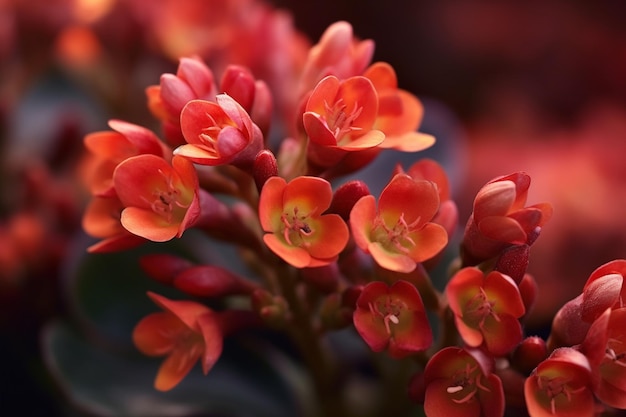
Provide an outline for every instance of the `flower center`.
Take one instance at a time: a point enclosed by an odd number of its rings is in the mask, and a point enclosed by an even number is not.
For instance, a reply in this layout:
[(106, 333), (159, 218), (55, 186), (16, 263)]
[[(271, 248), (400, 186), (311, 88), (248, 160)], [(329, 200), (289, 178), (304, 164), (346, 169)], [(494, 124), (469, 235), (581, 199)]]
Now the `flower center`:
[(459, 404), (466, 403), (473, 400), (479, 389), (490, 392), (490, 389), (486, 386), (482, 384), (481, 380), (483, 376), (479, 369), (478, 365), (471, 366), (468, 362), (464, 369), (456, 372), (452, 378), (453, 382), (445, 391), (452, 396), (452, 401)]
[(339, 99), (331, 106), (325, 101), (325, 107), (326, 115), (325, 119), (328, 127), (333, 133), (336, 139), (338, 145), (343, 137), (354, 131), (361, 130), (361, 128), (352, 126), (355, 120), (358, 118), (362, 111), (362, 107), (357, 107), (356, 104), (350, 113), (346, 112), (347, 105), (344, 103), (343, 99)]
[(219, 134), (224, 126), (219, 124), (211, 114), (205, 113), (210, 122), (210, 126), (204, 127), (199, 135), (199, 138), (204, 146), (204, 149), (214, 157), (219, 157), (218, 142)]
[(581, 386), (577, 388), (572, 388), (569, 383), (571, 379), (564, 377), (555, 377), (551, 378), (540, 375), (537, 380), (538, 386), (547, 396), (550, 402), (550, 410), (552, 414), (556, 414), (557, 401), (563, 405), (564, 402), (570, 402), (573, 394), (577, 394), (585, 390), (585, 386)]
[(621, 340), (610, 338), (608, 341), (605, 352), (605, 358), (612, 363), (622, 367), (626, 367), (626, 354), (625, 347)]
[(501, 320), (494, 311), (495, 302), (487, 299), (487, 295), (481, 286), (478, 293), (471, 298), (466, 304), (463, 314), (463, 318), (466, 323), (471, 326), (476, 326), (482, 330), (483, 330), (486, 319), (491, 316), (497, 321)]
[(382, 318), (387, 334), (391, 337), (391, 328), (390, 324), (399, 324), (399, 317), (402, 310), (406, 309), (406, 304), (402, 301), (398, 299), (393, 299), (390, 297), (384, 297), (384, 299), (377, 299), (374, 303), (370, 302), (368, 305), (371, 313)]
[(385, 222), (378, 216), (375, 220), (373, 230), (373, 240), (382, 244), (385, 249), (406, 254), (410, 253), (410, 249), (416, 245), (415, 241), (411, 238), (410, 234), (414, 229), (420, 220), (419, 216), (415, 221), (410, 224), (408, 224), (404, 218), (404, 213), (402, 213), (395, 224), (391, 227), (387, 226)]
[(304, 246), (306, 247), (310, 245), (306, 240), (306, 238), (312, 235), (314, 231), (307, 221), (309, 214), (300, 214), (298, 207), (295, 206), (292, 213), (283, 213), (281, 216), (281, 220), (284, 226), (283, 233), (283, 237), (288, 244), (294, 246)]
[[(160, 169), (158, 171), (160, 175), (164, 177), (166, 186), (165, 189), (158, 188), (152, 192), (154, 198), (152, 202), (149, 201), (152, 211), (158, 214), (169, 223), (172, 223), (175, 213), (177, 219), (183, 217), (186, 210), (190, 204), (181, 202), (182, 196), (181, 191), (174, 186), (172, 177), (167, 175)], [(178, 210), (178, 214), (174, 212)]]

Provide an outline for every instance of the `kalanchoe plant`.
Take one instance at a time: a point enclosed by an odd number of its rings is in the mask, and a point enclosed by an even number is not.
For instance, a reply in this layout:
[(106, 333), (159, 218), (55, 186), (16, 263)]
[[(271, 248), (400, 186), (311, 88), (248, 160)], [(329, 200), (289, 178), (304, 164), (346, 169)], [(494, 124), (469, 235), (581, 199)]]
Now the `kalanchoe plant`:
[[(455, 239), (460, 217), (446, 172), (434, 159), (420, 159), (406, 168), (398, 165), (381, 174), (388, 182), (378, 196), (370, 191), (366, 179), (344, 180), (343, 175), (355, 174), (388, 148), (410, 153), (432, 146), (435, 137), (419, 131), (424, 109), (418, 97), (400, 88), (394, 68), (386, 62), (371, 63), (374, 42), (355, 38), (350, 23), (338, 22), (330, 26), (284, 86), (263, 82), (248, 66), (223, 64), (215, 73), (198, 57), (181, 57), (176, 74), (163, 74), (159, 84), (147, 88), (148, 108), (160, 123), (164, 142), (148, 129), (116, 119), (108, 123), (114, 131), (89, 134), (84, 143), (98, 163), (88, 179), (93, 198), (84, 213), (84, 231), (101, 240), (89, 248), (91, 252), (121, 252), (149, 241), (164, 245), (171, 240), (193, 250), (183, 255), (162, 250), (140, 257), (141, 271), (177, 296), (166, 297), (145, 289), (162, 311), (148, 314), (135, 325), (132, 341), (147, 356), (166, 356), (154, 382), (157, 390), (174, 390), (199, 360), (206, 375), (228, 352), (228, 338), (254, 327), (251, 337), (279, 372), (299, 380), (293, 395), (301, 395), (304, 416), (350, 416), (413, 415), (414, 407), (422, 407), (427, 416), (500, 416), (519, 413), (533, 417), (584, 415), (626, 407), (626, 315), (623, 303), (626, 260), (611, 261), (593, 272), (580, 295), (559, 309), (547, 339), (529, 333), (524, 326), (540, 285), (527, 273), (531, 248), (553, 213), (549, 203), (527, 205), (531, 178), (521, 171), (490, 180), (478, 191), (460, 240)], [(363, 395), (360, 389), (379, 379), (380, 383)], [(280, 98), (282, 112), (273, 113), (273, 102)], [(355, 406), (367, 396), (367, 406)]]

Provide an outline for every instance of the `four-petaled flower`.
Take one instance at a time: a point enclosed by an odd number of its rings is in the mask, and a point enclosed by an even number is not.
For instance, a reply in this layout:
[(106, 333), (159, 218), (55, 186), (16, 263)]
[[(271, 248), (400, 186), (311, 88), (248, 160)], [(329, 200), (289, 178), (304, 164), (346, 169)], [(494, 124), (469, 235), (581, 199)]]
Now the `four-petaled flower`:
[(510, 352), (522, 339), (522, 328), (518, 319), (526, 312), (521, 295), (517, 286), (511, 278), (497, 271), (492, 271), (486, 277), (480, 269), (473, 267), (466, 267), (457, 272), (452, 278), (446, 287), (445, 292), (451, 309), (455, 316), (455, 322), (458, 330), (464, 342), (470, 347), (480, 347), (483, 343), (490, 353), (497, 356)]
[(226, 94), (220, 94), (216, 96), (216, 101), (193, 100), (187, 103), (181, 113), (180, 119), (182, 132), (187, 144), (182, 145), (175, 149), (174, 154), (183, 156), (198, 164), (213, 166), (227, 164), (233, 164), (247, 169), (251, 168), (255, 157), (263, 147), (263, 135), (258, 126), (251, 120), (250, 116), (240, 104)]
[(200, 213), (198, 192), (199, 188), (197, 175), (193, 165), (188, 159), (174, 155), (171, 166), (163, 159), (153, 155), (140, 155), (128, 159), (121, 163), (116, 169), (113, 176), (115, 188), (120, 201), (125, 208), (121, 213), (121, 224), (132, 233), (153, 241), (161, 242), (182, 236), (183, 232), (195, 222)]
[(334, 76), (328, 76), (319, 82), (308, 99), (303, 116), (303, 126), (310, 140), (308, 155), (312, 162), (320, 166), (325, 167), (332, 165), (347, 152), (373, 148), (380, 144), (385, 138), (384, 133), (373, 128), (378, 112), (378, 99), (376, 91), (370, 80), (361, 76), (354, 76), (342, 81)]
[(424, 382), (425, 388), (424, 409), (427, 416), (432, 417), (464, 416), (471, 417), (475, 416), (500, 417), (504, 414), (505, 407), (503, 385), (499, 377), (492, 372), (494, 366), (482, 352), (474, 350), (470, 351), (456, 347), (448, 347), (439, 351), (429, 360), (424, 371)]
[(400, 358), (418, 352), (426, 350), (432, 343), (433, 336), (421, 297), (415, 286), (406, 281), (398, 281), (390, 286), (380, 281), (374, 281), (365, 286), (356, 302), (356, 309), (353, 314), (354, 325), (361, 336), (374, 352), (380, 352), (388, 348), (389, 355), (394, 358)]
[(539, 364), (526, 380), (524, 386), (524, 391), (527, 408), (531, 417), (586, 416), (594, 416), (594, 399), (591, 387), (591, 370), (587, 358), (580, 352), (572, 348), (566, 347), (554, 350), (548, 358)]
[(448, 242), (447, 232), (442, 226), (431, 222), (439, 207), (439, 200), (437, 188), (431, 181), (415, 180), (404, 174), (397, 174), (382, 192), (379, 199), (377, 213), (375, 197), (370, 195), (361, 198), (354, 206), (350, 214), (350, 224), (356, 244), (364, 251), (371, 254), (375, 261), (383, 268), (398, 272), (410, 272), (416, 268), (417, 263), (425, 261), (438, 254)]
[(348, 227), (338, 214), (322, 214), (329, 208), (332, 198), (332, 189), (330, 183), (319, 177), (302, 176), (294, 179), (288, 183), (282, 177), (270, 177), (262, 188), (259, 204), (259, 217), (263, 230), (268, 233), (264, 235), (264, 241), (270, 249), (288, 263), (298, 268), (327, 265), (337, 259), (338, 255), (345, 247), (349, 238)]
[(174, 301), (154, 293), (148, 293), (149, 297), (165, 311), (150, 314), (142, 319), (136, 326), (133, 332), (133, 341), (135, 345), (143, 354), (151, 356), (168, 356), (159, 369), (154, 384), (156, 389), (163, 391), (169, 390), (176, 386), (187, 374), (193, 367), (197, 361), (201, 361), (204, 374), (208, 373), (221, 355), (223, 346), (223, 334), (218, 315), (209, 308), (196, 302), (188, 301)]

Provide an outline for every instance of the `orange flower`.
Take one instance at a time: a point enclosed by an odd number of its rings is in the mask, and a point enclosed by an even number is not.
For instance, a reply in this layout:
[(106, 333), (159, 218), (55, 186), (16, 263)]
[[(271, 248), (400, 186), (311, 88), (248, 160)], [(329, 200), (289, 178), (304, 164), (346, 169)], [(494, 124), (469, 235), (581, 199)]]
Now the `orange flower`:
[(216, 102), (200, 100), (191, 100), (183, 109), (181, 115), (181, 126), (183, 135), (187, 143), (175, 149), (174, 153), (185, 157), (198, 164), (213, 166), (227, 164), (233, 164), (246, 168), (251, 168), (257, 154), (263, 147), (263, 136), (258, 126), (254, 124), (246, 111), (232, 98), (225, 94), (219, 94), (216, 98)]
[(422, 104), (413, 94), (398, 88), (396, 74), (392, 66), (383, 62), (377, 62), (366, 69), (363, 75), (371, 81), (377, 91), (379, 103), (378, 112), (374, 127), (385, 133), (385, 140), (380, 144), (380, 148), (389, 148), (407, 152), (417, 152), (428, 148), (435, 143), (435, 138), (431, 135), (421, 133), (416, 131), (421, 123), (424, 109)]
[(87, 149), (96, 157), (95, 166), (91, 168), (87, 178), (92, 194), (103, 196), (110, 196), (114, 194), (112, 177), (116, 166), (129, 157), (144, 154), (151, 154), (168, 158), (172, 151), (151, 131), (143, 127), (119, 120), (109, 120), (108, 124), (114, 131), (104, 131), (91, 133), (85, 136), (84, 143)]
[(97, 196), (92, 198), (85, 210), (82, 221), (82, 225), (85, 232), (91, 236), (102, 239), (102, 240), (89, 247), (88, 251), (94, 253), (99, 253), (123, 250), (138, 246), (146, 241), (143, 238), (133, 234), (124, 228), (120, 222), (121, 213), (125, 207), (116, 195), (109, 197), (101, 197)]
[(288, 183), (282, 177), (272, 177), (267, 180), (261, 192), (259, 206), (259, 216), (263, 231), (268, 232), (264, 237), (264, 241), (270, 249), (288, 263), (298, 268), (322, 266), (335, 261), (348, 242), (349, 236), (348, 227), (338, 214), (322, 214), (330, 205), (332, 198), (331, 184), (319, 177), (302, 176), (294, 179)]
[(384, 135), (381, 131), (373, 130), (373, 125), (378, 112), (378, 98), (372, 83), (365, 77), (357, 76), (341, 81), (336, 76), (328, 76), (319, 82), (308, 99), (303, 116), (304, 129), (313, 143), (326, 147), (334, 147), (345, 150), (360, 150), (375, 147), (383, 141)]
[(407, 273), (413, 271), (418, 263), (429, 259), (438, 254), (448, 242), (448, 236), (443, 226), (430, 222), (439, 209), (439, 200), (437, 188), (432, 182), (423, 180), (414, 180), (407, 175), (397, 174), (381, 193), (377, 213), (375, 197), (370, 195), (361, 198), (354, 206), (350, 214), (350, 223), (356, 244), (364, 251), (371, 254), (374, 259), (381, 267), (394, 271)]
[(206, 375), (222, 354), (223, 342), (223, 334), (218, 315), (206, 306), (192, 301), (173, 301), (154, 293), (148, 292), (149, 297), (165, 311), (151, 314), (142, 319), (136, 326), (132, 335), (135, 346), (144, 354), (150, 356), (168, 356), (159, 369), (154, 384), (156, 389), (163, 391), (169, 390), (176, 386), (187, 374), (193, 367), (197, 361), (201, 360), (203, 371)]
[(116, 168), (113, 178), (116, 192), (124, 208), (121, 214), (121, 223), (129, 232), (153, 241), (163, 242), (182, 235), (184, 231), (192, 225), (199, 215), (198, 181), (196, 172), (192, 163), (183, 157), (174, 156), (170, 165), (163, 159), (153, 155), (141, 155), (127, 159)]

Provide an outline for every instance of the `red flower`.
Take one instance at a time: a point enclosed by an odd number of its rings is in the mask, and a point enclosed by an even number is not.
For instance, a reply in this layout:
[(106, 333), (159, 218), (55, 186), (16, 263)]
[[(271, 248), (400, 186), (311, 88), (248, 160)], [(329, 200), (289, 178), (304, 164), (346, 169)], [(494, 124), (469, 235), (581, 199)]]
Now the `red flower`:
[(501, 417), (504, 413), (505, 405), (502, 382), (498, 376), (492, 373), (493, 364), (479, 351), (470, 351), (456, 347), (448, 347), (439, 351), (429, 360), (424, 371), (425, 396), (424, 403), (425, 414), (430, 417), (467, 416)]
[(338, 214), (322, 214), (330, 205), (332, 198), (331, 184), (322, 178), (302, 176), (296, 178), (288, 183), (281, 177), (272, 177), (267, 180), (261, 192), (259, 204), (259, 216), (262, 227), (265, 232), (264, 241), (270, 249), (288, 263), (299, 268), (327, 265), (337, 259), (338, 255), (345, 247), (349, 238), (348, 227)]
[(361, 198), (354, 206), (350, 214), (350, 224), (356, 244), (364, 251), (371, 254), (374, 259), (381, 267), (398, 272), (410, 272), (416, 268), (416, 264), (431, 258), (440, 252), (447, 245), (448, 237), (443, 226), (430, 222), (439, 209), (439, 199), (436, 186), (432, 182), (423, 180), (414, 180), (407, 175), (397, 174), (380, 194), (377, 213), (375, 197), (370, 195)]
[(435, 139), (432, 135), (416, 132), (423, 118), (423, 105), (413, 94), (398, 88), (396, 74), (392, 66), (383, 62), (377, 62), (366, 69), (363, 75), (371, 81), (378, 93), (379, 106), (374, 127), (382, 131), (385, 135), (384, 141), (380, 144), (380, 148), (389, 148), (407, 152), (417, 152), (428, 148), (435, 143)]
[(124, 208), (121, 214), (121, 224), (130, 232), (150, 240), (160, 242), (169, 240), (175, 237), (180, 237), (186, 229), (190, 227), (199, 216), (198, 181), (196, 172), (192, 163), (183, 157), (174, 156), (171, 166), (163, 159), (153, 155), (140, 155), (126, 160), (117, 167), (114, 173), (114, 183), (117, 194)]
[(390, 287), (379, 280), (368, 284), (364, 287), (356, 302), (356, 309), (353, 315), (354, 324), (358, 332), (371, 349), (376, 352), (380, 352), (388, 348), (390, 356), (394, 358), (400, 358), (418, 352), (426, 350), (432, 343), (433, 336), (419, 292), (413, 285), (406, 281), (397, 281)]
[(135, 345), (143, 354), (151, 356), (168, 356), (159, 369), (155, 382), (155, 388), (162, 391), (167, 391), (176, 386), (194, 366), (197, 361), (201, 360), (203, 371), (206, 375), (222, 354), (223, 336), (217, 313), (202, 304), (190, 301), (173, 301), (154, 293), (148, 293), (151, 299), (165, 311), (146, 316), (137, 324), (133, 332), (133, 341)]
[(246, 111), (232, 98), (225, 94), (219, 94), (216, 98), (216, 102), (200, 100), (191, 100), (183, 109), (181, 115), (181, 126), (183, 135), (187, 143), (175, 149), (174, 153), (185, 157), (196, 163), (203, 165), (213, 165), (234, 164), (246, 168), (251, 168), (257, 153), (263, 148), (263, 136), (258, 126), (254, 124)]
[(524, 385), (524, 392), (528, 411), (531, 417), (588, 416), (594, 415), (594, 399), (591, 387), (591, 370), (587, 358), (577, 350), (565, 347), (557, 349), (551, 354), (549, 358), (540, 363), (527, 379)]
[(491, 180), (479, 190), (474, 201), (473, 212), (467, 224), (462, 244), (462, 253), (465, 265), (475, 265), (485, 260), (490, 259), (500, 254), (502, 250), (513, 245), (531, 245), (537, 237), (542, 227), (552, 215), (552, 207), (546, 203), (525, 207), (530, 182), (530, 178), (527, 174), (519, 172)]
[(445, 292), (451, 309), (455, 315), (455, 321), (459, 332), (464, 342), (471, 347), (478, 347), (484, 344), (488, 351), (497, 356), (503, 355), (509, 352), (521, 342), (523, 334), (518, 318), (526, 312), (521, 295), (517, 286), (511, 278), (496, 271), (484, 276), (482, 271), (473, 267), (468, 267), (461, 270), (454, 275), (446, 287)]

